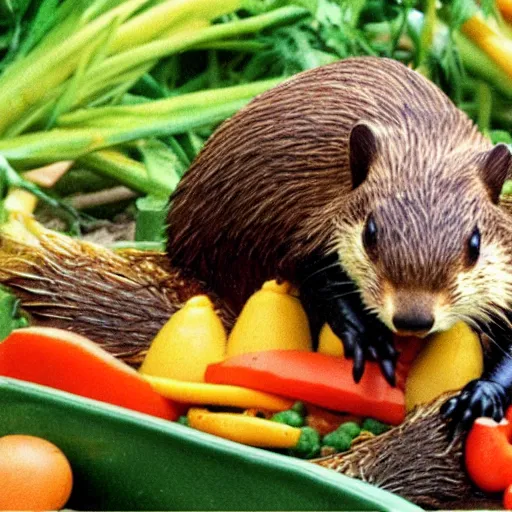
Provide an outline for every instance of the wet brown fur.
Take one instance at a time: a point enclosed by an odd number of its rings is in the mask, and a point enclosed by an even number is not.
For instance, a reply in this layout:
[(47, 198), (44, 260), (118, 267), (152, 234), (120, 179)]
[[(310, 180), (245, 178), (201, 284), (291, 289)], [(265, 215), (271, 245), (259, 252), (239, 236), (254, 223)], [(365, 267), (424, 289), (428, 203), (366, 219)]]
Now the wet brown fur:
[[(510, 215), (490, 200), (489, 177), (493, 169), (485, 169), (485, 162), (492, 145), (434, 84), (396, 61), (367, 57), (350, 59), (305, 72), (264, 93), (220, 127), (191, 166), (175, 193), (169, 217), (168, 252), (174, 265), (191, 269), (238, 310), (246, 299), (264, 280), (278, 276), (294, 281), (298, 264), (319, 251), (338, 251), (343, 266), (359, 286), (366, 305), (386, 321), (385, 288), (427, 289), (435, 294), (445, 326), (455, 318), (478, 316), (512, 301), (512, 276), (505, 285), (504, 297), (494, 297), (490, 285), (503, 278), (501, 271), (512, 264), (512, 225)], [(377, 135), (378, 149), (367, 178), (353, 191), (349, 162), (349, 134), (355, 123), (367, 122)], [(371, 262), (362, 247), (361, 234), (365, 217), (373, 211), (379, 227), (379, 258)], [(465, 263), (466, 242), (476, 223), (481, 231), (483, 261), (470, 270)], [(477, 313), (469, 292), (478, 292), (484, 303)], [(486, 268), (486, 260), (499, 259), (497, 268)], [(470, 291), (468, 281), (477, 287)]]

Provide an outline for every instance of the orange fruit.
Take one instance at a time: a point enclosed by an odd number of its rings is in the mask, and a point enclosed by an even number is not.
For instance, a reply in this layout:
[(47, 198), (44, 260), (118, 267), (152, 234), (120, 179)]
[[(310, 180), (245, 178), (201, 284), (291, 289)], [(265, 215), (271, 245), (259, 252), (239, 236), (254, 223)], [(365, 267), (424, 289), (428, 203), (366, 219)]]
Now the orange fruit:
[(53, 444), (41, 438), (25, 435), (9, 435), (0, 438), (0, 510), (57, 510), (62, 508), (68, 500), (71, 493), (73, 480), (71, 467), (67, 459), (61, 450)]

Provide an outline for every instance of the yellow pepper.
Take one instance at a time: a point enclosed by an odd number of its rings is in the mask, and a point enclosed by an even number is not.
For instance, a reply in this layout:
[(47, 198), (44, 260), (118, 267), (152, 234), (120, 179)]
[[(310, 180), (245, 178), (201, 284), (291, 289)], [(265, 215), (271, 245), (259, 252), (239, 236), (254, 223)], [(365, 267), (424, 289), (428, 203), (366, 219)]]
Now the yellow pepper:
[(287, 399), (274, 395), (241, 387), (229, 385), (198, 383), (180, 381), (180, 380), (143, 375), (144, 379), (148, 381), (156, 392), (165, 397), (175, 401), (192, 404), (217, 405), (244, 408), (258, 408), (276, 411), (286, 410), (292, 406), (293, 402)]
[(190, 427), (230, 440), (251, 446), (273, 448), (293, 448), (297, 446), (301, 435), (301, 429), (280, 423), (243, 414), (229, 413), (213, 413), (203, 409), (191, 408), (188, 413), (188, 419)]
[(251, 296), (245, 305), (228, 339), (227, 352), (227, 357), (253, 352), (272, 350), (297, 350), (312, 351), (312, 343), (307, 316), (299, 300), (295, 295), (291, 285), (287, 283), (278, 284), (274, 281), (268, 281), (263, 285), (262, 289)]
[(339, 337), (336, 336), (328, 324), (325, 324), (322, 328), (319, 335), (319, 343), (317, 351), (326, 355), (341, 357), (345, 356), (344, 355), (344, 350), (342, 342)]
[(143, 374), (195, 382), (203, 382), (206, 368), (209, 364), (219, 362), (224, 358), (226, 345), (226, 335), (223, 325), (213, 309), (213, 304), (207, 296), (201, 295), (190, 299), (181, 310), (174, 314), (171, 318), (161, 329), (153, 341), (140, 370)]
[(411, 410), (416, 405), (428, 402), (445, 392), (460, 389), (470, 381), (481, 376), (483, 369), (483, 353), (478, 335), (466, 324), (458, 321), (450, 330), (432, 335), (415, 359), (408, 374), (405, 393), (407, 410)]

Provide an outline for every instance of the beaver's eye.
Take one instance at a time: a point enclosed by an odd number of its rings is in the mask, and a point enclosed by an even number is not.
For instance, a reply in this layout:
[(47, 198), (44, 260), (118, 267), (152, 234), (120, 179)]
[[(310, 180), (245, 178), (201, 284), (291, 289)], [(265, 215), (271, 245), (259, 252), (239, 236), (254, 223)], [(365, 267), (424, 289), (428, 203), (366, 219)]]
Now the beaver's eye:
[(368, 254), (371, 258), (375, 258), (377, 253), (377, 239), (378, 231), (376, 223), (372, 213), (370, 214), (367, 219), (363, 232), (363, 244)]
[(467, 242), (467, 260), (468, 266), (474, 266), (479, 258), (480, 252), (481, 236), (478, 227), (475, 227)]

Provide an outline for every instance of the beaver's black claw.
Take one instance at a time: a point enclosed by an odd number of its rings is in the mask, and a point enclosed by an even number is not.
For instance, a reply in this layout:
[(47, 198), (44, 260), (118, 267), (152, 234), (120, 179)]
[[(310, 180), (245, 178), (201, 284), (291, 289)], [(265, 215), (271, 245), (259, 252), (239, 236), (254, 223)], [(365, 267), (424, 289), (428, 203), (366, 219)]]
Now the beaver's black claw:
[(500, 384), (491, 380), (477, 379), (467, 384), (460, 393), (459, 395), (450, 399), (444, 403), (440, 410), (441, 415), (446, 419), (450, 421), (450, 430), (453, 435), (458, 435), (469, 430), (475, 419), (483, 416), (492, 418), (496, 421), (500, 421), (503, 417), (505, 411), (510, 402), (510, 399), (504, 387)]
[(374, 360), (378, 362), (384, 376), (391, 385), (395, 386), (395, 368), (397, 353), (394, 347), (392, 333), (376, 316), (369, 313), (364, 309), (358, 289), (342, 269), (335, 253), (325, 258), (319, 258), (314, 264), (309, 266), (303, 271), (306, 275), (302, 281), (300, 291), (301, 299), (308, 313), (312, 330), (313, 338), (316, 339), (322, 325), (327, 322), (333, 331), (342, 341), (345, 355), (354, 360), (353, 371), (354, 381), (359, 382), (364, 373), (366, 360)]
[(343, 342), (345, 355), (354, 360), (353, 371), (354, 382), (359, 382), (364, 374), (366, 360), (373, 360), (377, 361), (386, 380), (390, 385), (395, 386), (395, 367), (397, 356), (397, 352), (394, 347), (392, 333), (381, 323), (376, 318), (372, 317), (363, 310), (359, 303), (352, 303), (342, 299), (331, 300), (325, 311), (328, 323), (333, 331)]

